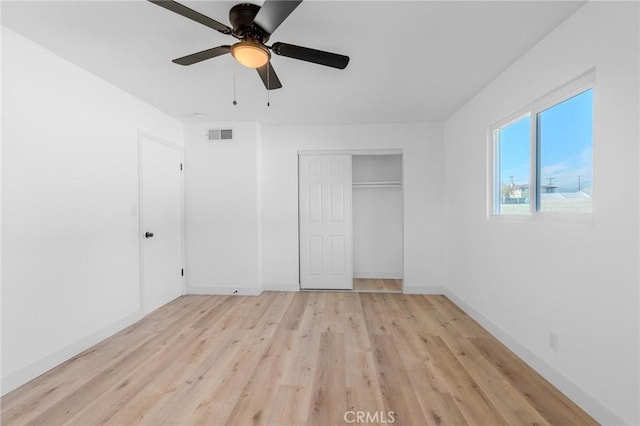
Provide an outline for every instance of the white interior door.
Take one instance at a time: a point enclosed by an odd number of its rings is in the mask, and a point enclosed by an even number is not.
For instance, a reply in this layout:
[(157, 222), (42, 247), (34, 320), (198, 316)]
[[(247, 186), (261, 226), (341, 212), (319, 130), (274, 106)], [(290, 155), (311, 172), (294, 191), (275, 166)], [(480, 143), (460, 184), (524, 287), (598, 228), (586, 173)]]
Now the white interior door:
[(182, 279), (182, 191), (181, 151), (179, 147), (164, 143), (148, 136), (140, 135), (139, 140), (140, 164), (141, 228), (141, 296), (143, 312), (148, 313), (176, 298), (183, 294)]
[(299, 161), (300, 280), (301, 289), (352, 289), (353, 280), (352, 249), (352, 191), (351, 155), (300, 155)]

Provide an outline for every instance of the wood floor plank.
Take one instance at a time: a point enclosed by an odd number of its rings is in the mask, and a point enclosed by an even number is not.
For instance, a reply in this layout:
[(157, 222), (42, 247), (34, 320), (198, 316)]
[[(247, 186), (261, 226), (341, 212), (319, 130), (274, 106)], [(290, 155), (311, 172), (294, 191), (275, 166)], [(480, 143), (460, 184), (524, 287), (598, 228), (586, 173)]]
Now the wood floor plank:
[(407, 321), (402, 321), (407, 316), (399, 314), (391, 325), (391, 335), (394, 341), (402, 362), (408, 374), (409, 380), (415, 391), (416, 397), (419, 402), (426, 420), (426, 424), (463, 425), (467, 423), (448, 391), (447, 385), (437, 373), (436, 368), (424, 346), (424, 340), (436, 337), (422, 331), (414, 316)]
[(345, 314), (344, 305), (344, 299), (348, 294), (341, 292), (339, 293), (335, 293), (333, 297), (327, 298), (325, 302), (323, 320), (323, 332), (336, 333), (344, 333), (344, 318)]
[(443, 296), (330, 292), (267, 292), (257, 297), (229, 296), (184, 296), (153, 312), (144, 319), (0, 399), (2, 425), (109, 425), (113, 426), (214, 425), (339, 425), (358, 416), (370, 424), (389, 424), (389, 411), (393, 412), (394, 424), (405, 425), (574, 425), (590, 425), (596, 422)]
[[(12, 392), (2, 398), (3, 407), (2, 412), (3, 424), (14, 424), (15, 419), (21, 419), (21, 422), (29, 421), (76, 389), (89, 378), (101, 369), (105, 369), (116, 363), (128, 354), (142, 346), (153, 336), (147, 329), (157, 322), (153, 315), (148, 315), (145, 319), (117, 333), (110, 338), (86, 350), (52, 370), (45, 373), (18, 391)], [(165, 308), (167, 319), (173, 319), (179, 321), (186, 314), (209, 300), (206, 296), (190, 296), (177, 299)]]
[(550, 424), (561, 425), (596, 425), (597, 423), (565, 396), (557, 391), (553, 386), (540, 375), (526, 374), (529, 367), (506, 348), (491, 338), (474, 338), (470, 340), (479, 351), (530, 403)]
[(402, 279), (385, 279), (363, 278), (353, 278), (353, 290), (357, 291), (366, 292), (391, 292), (400, 293), (402, 290)]
[(294, 331), (298, 330), (303, 316), (307, 308), (307, 304), (309, 296), (314, 293), (306, 292), (301, 292), (299, 296), (294, 297), (283, 316), (282, 320), (279, 325), (280, 328), (285, 330)]
[(485, 333), (475, 329), (482, 329), (467, 316), (463, 319), (461, 314), (457, 309), (453, 309), (450, 301), (442, 296), (434, 296), (430, 298), (436, 309), (436, 315), (445, 318), (441, 321), (446, 322), (445, 332), (441, 336), (458, 361), (466, 370), (469, 375), (476, 381), (484, 384), (483, 389), (491, 403), (510, 424), (528, 424), (547, 425), (548, 423), (542, 415), (534, 409), (522, 395), (483, 357), (466, 337), (468, 336), (485, 335)]
[(382, 411), (384, 407), (371, 343), (368, 337), (359, 295), (354, 293), (345, 295), (344, 305), (346, 318), (345, 317), (344, 332), (345, 342), (349, 342), (345, 346), (345, 367), (346, 405), (348, 410), (355, 411), (375, 412)]
[(224, 296), (217, 300), (217, 303), (213, 306), (207, 309), (190, 327), (193, 328), (205, 328), (216, 322), (224, 313), (229, 311), (234, 304), (239, 302), (239, 299), (228, 296), (224, 297)]
[(344, 359), (345, 349), (344, 334), (331, 331), (323, 331), (320, 337), (320, 343), (321, 351), (316, 362), (316, 369), (307, 421), (308, 425), (330, 425), (342, 423), (346, 410), (345, 393), (345, 370)]
[(447, 346), (440, 336), (423, 340), (424, 347), (436, 368), (436, 373), (441, 381), (447, 384), (448, 391), (469, 424), (509, 425), (492, 403), (484, 391), (483, 387), (472, 378)]
[(376, 334), (374, 340), (374, 359), (380, 385), (380, 390), (385, 406), (384, 412), (394, 412), (393, 416), (400, 424), (417, 425), (428, 424), (424, 416), (417, 399), (413, 387), (409, 386), (410, 381), (407, 373), (403, 366), (399, 361), (400, 357), (396, 348), (390, 335)]
[(394, 300), (399, 305), (399, 309), (405, 319), (417, 333), (422, 333), (433, 336), (437, 336), (444, 332), (443, 325), (438, 318), (434, 315), (435, 309), (425, 296), (418, 295), (405, 295)]
[(250, 300), (244, 299), (243, 302), (247, 305), (252, 305), (251, 309), (246, 312), (244, 320), (241, 326), (242, 328), (251, 329), (255, 328), (256, 325), (264, 315), (266, 311), (277, 296), (277, 292), (266, 292), (261, 295), (263, 296)]
[(480, 360), (480, 354), (471, 349), (470, 345), (465, 342), (460, 347), (465, 349), (465, 355), (458, 358), (460, 363), (477, 383), (482, 383), (484, 393), (494, 406), (507, 421), (510, 424), (534, 424), (543, 426), (549, 424), (543, 416), (530, 405), (524, 397), (499, 374), (484, 362)]
[(403, 280), (401, 279), (383, 279), (384, 282), (388, 290), (395, 290), (402, 291), (402, 284)]
[(235, 405), (227, 421), (228, 424), (247, 425), (260, 425), (265, 423), (269, 405), (276, 395), (271, 391), (271, 387), (280, 383), (282, 375), (292, 356), (291, 343), (293, 336), (293, 332), (282, 332), (272, 338), (268, 348), (261, 357), (259, 368), (255, 368), (242, 392), (241, 396)]
[(276, 390), (272, 406), (267, 411), (265, 423), (266, 426), (280, 426), (284, 425), (301, 426), (306, 424), (306, 412), (300, 409), (299, 401), (308, 398), (308, 390), (301, 386), (291, 385), (279, 385)]
[[(194, 343), (207, 329), (193, 329), (188, 327), (192, 322), (205, 315), (218, 304), (219, 300), (208, 298), (199, 306), (199, 310), (188, 310), (182, 311), (181, 321), (158, 331), (137, 350), (131, 352), (118, 363), (107, 368), (60, 401), (33, 419), (31, 423), (35, 425), (48, 425), (50, 418), (57, 418), (64, 422), (69, 421), (87, 406), (97, 401), (112, 388), (122, 389), (128, 386), (139, 386), (149, 380), (157, 372), (166, 367), (162, 362), (153, 362), (158, 359), (172, 359), (176, 353), (183, 351), (182, 344), (188, 345)], [(113, 372), (122, 371), (128, 375), (123, 378)], [(95, 413), (91, 413), (91, 417), (95, 417)], [(135, 375), (135, 380), (130, 377)]]
[(209, 364), (218, 358), (224, 350), (229, 350), (235, 337), (229, 333), (210, 334), (205, 328), (189, 329), (188, 333), (199, 333), (198, 338), (187, 341), (186, 345), (176, 346), (171, 353), (165, 352), (157, 355), (163, 358), (170, 357), (174, 360), (168, 365), (156, 361), (155, 357), (150, 358), (143, 367), (133, 371), (115, 386), (106, 392), (103, 396), (114, 402), (106, 407), (98, 401), (86, 408), (83, 412), (72, 419), (72, 424), (108, 424), (112, 425), (133, 424), (160, 424), (168, 418), (168, 412), (173, 412), (180, 406), (173, 401), (199, 381), (203, 373), (199, 371), (201, 366)]
[(478, 325), (472, 318), (467, 315), (447, 298), (444, 296), (429, 296), (428, 299), (431, 305), (434, 307), (435, 315), (443, 323), (455, 329), (460, 336), (467, 337), (485, 337), (489, 335), (488, 332)]
[(375, 294), (367, 293), (359, 294), (364, 318), (367, 325), (367, 331), (372, 342), (375, 334), (387, 334), (388, 330), (386, 327), (384, 318), (382, 314), (382, 307), (377, 304), (378, 299), (377, 299)]
[(177, 424), (200, 425), (222, 425), (226, 423), (253, 373), (261, 364), (262, 357), (270, 344), (268, 339), (246, 337), (236, 348), (240, 351), (228, 351), (207, 370), (196, 383), (191, 392), (183, 399), (184, 403), (168, 417), (166, 423), (155, 423), (173, 425)]
[(320, 351), (320, 338), (323, 328), (324, 307), (327, 297), (327, 293), (308, 293), (305, 311), (300, 319), (298, 329), (293, 331), (295, 338), (291, 345), (292, 357), (287, 369), (283, 373), (280, 384), (297, 386), (299, 398), (296, 403), (296, 418), (306, 422), (310, 404), (318, 355)]
[(101, 373), (85, 383), (81, 387), (74, 391), (29, 422), (31, 425), (49, 425), (52, 419), (57, 419), (60, 424), (67, 422), (86, 406), (91, 404), (101, 397), (111, 388), (117, 385), (122, 378), (115, 373), (121, 371), (132, 372), (144, 364), (147, 360), (152, 358), (158, 352), (154, 347), (146, 346), (135, 352), (130, 353), (119, 362)]
[[(295, 338), (291, 345), (292, 357), (289, 367), (283, 373), (281, 384), (297, 385), (309, 388), (313, 385), (314, 376), (317, 359), (320, 351), (320, 338), (323, 328), (324, 307), (327, 295), (326, 293), (310, 293), (308, 297), (305, 311), (301, 319), (298, 329), (294, 331)], [(302, 401), (299, 403), (308, 405), (309, 401)]]
[[(233, 297), (234, 301), (231, 302), (233, 307), (225, 312), (214, 321), (209, 323), (207, 327), (219, 332), (224, 332), (230, 330), (241, 330), (252, 329), (245, 326), (247, 318), (253, 310), (256, 302), (250, 299), (246, 298)], [(265, 312), (261, 309), (258, 315), (259, 315)]]
[[(227, 363), (229, 359), (241, 358), (243, 346), (240, 342), (240, 336), (237, 331), (226, 331), (210, 337), (201, 346), (207, 350), (197, 352), (197, 356), (183, 356), (178, 363), (183, 373), (172, 379), (172, 374), (166, 374), (130, 400), (125, 409), (119, 411), (111, 420), (110, 424), (133, 424), (127, 419), (133, 416), (140, 417), (135, 412), (137, 407), (145, 404), (138, 404), (138, 400), (146, 395), (150, 396), (154, 394), (158, 395), (153, 408), (145, 419), (145, 423), (152, 425), (171, 424), (180, 424), (191, 418), (200, 400), (199, 397), (205, 394), (212, 395), (209, 390), (204, 391), (208, 384), (215, 383), (219, 368), (224, 367), (227, 372), (230, 368)], [(165, 386), (159, 385), (163, 380), (166, 384)], [(245, 332), (244, 338), (249, 339)]]
[[(57, 374), (53, 370), (45, 374), (42, 382), (50, 386), (51, 382), (47, 379), (53, 376), (63, 378), (72, 377), (76, 380), (68, 382), (66, 388), (55, 387), (42, 398), (41, 394), (43, 386), (40, 379), (33, 380), (34, 385), (25, 387), (24, 392), (14, 391), (8, 395), (9, 402), (14, 394), (22, 394), (33, 395), (29, 399), (36, 404), (29, 404), (25, 407), (17, 403), (18, 410), (23, 412), (24, 416), (16, 416), (11, 405), (3, 399), (3, 424), (23, 424), (26, 420), (31, 424), (48, 424), (48, 418), (68, 419), (104, 390), (108, 388), (117, 377), (114, 372), (131, 370), (142, 364), (145, 360), (157, 351), (156, 346), (176, 338), (175, 330), (167, 328), (160, 328), (154, 333), (149, 332), (148, 326), (154, 327), (157, 319), (151, 316), (148, 321), (134, 325), (113, 336), (113, 343), (102, 342), (56, 368)], [(211, 304), (212, 300), (208, 298), (197, 299), (189, 311), (188, 303), (184, 305), (184, 309), (170, 310), (169, 316), (186, 322), (194, 316), (193, 309)], [(133, 344), (129, 347), (124, 346), (137, 336), (141, 341), (137, 344)], [(52, 403), (45, 403), (56, 390), (56, 400)], [(108, 359), (112, 349), (117, 349), (117, 354)], [(99, 356), (106, 347), (107, 352), (105, 357)], [(5, 413), (5, 405), (10, 407)]]
[(469, 424), (455, 402), (453, 397), (449, 393), (433, 392), (419, 393), (419, 400), (428, 425), (465, 426)]
[(264, 312), (264, 314), (255, 325), (251, 334), (253, 336), (267, 338), (272, 337), (277, 328), (280, 326), (282, 318), (286, 313), (290, 305), (294, 299), (294, 293), (290, 292), (276, 292), (274, 298)]

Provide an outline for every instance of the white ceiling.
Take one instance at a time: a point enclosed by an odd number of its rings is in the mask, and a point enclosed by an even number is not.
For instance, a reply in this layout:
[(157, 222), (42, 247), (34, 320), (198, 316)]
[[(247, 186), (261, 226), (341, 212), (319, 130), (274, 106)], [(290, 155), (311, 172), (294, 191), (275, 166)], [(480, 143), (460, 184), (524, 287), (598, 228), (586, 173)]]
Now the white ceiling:
[[(509, 65), (581, 6), (584, 2), (540, 1), (470, 1), (304, 1), (274, 33), (269, 43), (280, 41), (349, 55), (351, 59), (346, 70), (338, 70), (274, 55), (272, 63), (284, 87), (270, 92), (271, 106), (267, 107), (267, 92), (255, 71), (238, 65), (229, 54), (187, 67), (171, 63), (171, 59), (223, 44), (233, 44), (234, 39), (146, 1), (88, 1), (60, 2), (2, 1), (2, 24), (180, 120), (257, 121), (264, 123), (339, 123), (437, 121), (447, 118)], [(236, 2), (206, 1), (185, 1), (184, 4), (228, 25), (228, 11)], [(234, 70), (236, 74), (237, 107), (232, 105)], [(204, 114), (204, 119), (193, 118), (195, 112)]]

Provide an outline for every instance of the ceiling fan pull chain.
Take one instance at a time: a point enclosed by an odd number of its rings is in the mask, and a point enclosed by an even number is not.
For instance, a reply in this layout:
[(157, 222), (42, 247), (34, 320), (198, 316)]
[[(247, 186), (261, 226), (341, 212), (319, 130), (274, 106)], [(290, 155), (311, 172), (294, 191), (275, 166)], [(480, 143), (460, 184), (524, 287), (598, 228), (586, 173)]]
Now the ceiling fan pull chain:
[(267, 105), (269, 108), (270, 104), (270, 83), (269, 79), (270, 75), (270, 64), (271, 63), (267, 62)]
[(236, 96), (236, 65), (234, 60), (233, 71), (233, 105), (237, 105)]

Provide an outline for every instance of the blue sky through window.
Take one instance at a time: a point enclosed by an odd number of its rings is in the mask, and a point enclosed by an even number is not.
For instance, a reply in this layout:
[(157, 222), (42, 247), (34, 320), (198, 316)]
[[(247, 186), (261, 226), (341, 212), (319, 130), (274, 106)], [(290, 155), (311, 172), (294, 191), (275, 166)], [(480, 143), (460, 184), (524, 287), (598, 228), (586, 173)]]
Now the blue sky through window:
[[(557, 187), (557, 192), (575, 192), (579, 189), (590, 192), (592, 185), (592, 145), (593, 91), (589, 89), (538, 114), (538, 135), (540, 143), (540, 185), (553, 185)], [(530, 117), (527, 116), (500, 129), (500, 163), (499, 168), (501, 185), (513, 184), (518, 185), (530, 184)]]
[(500, 129), (500, 180), (501, 185), (508, 185), (512, 183), (515, 185), (528, 185), (530, 182), (530, 117), (527, 116), (511, 124)]
[(575, 192), (579, 190), (586, 190), (590, 192), (593, 180), (592, 173), (592, 145), (593, 93), (591, 89), (539, 113), (538, 117), (540, 152), (540, 185), (552, 185), (557, 186), (557, 192)]

